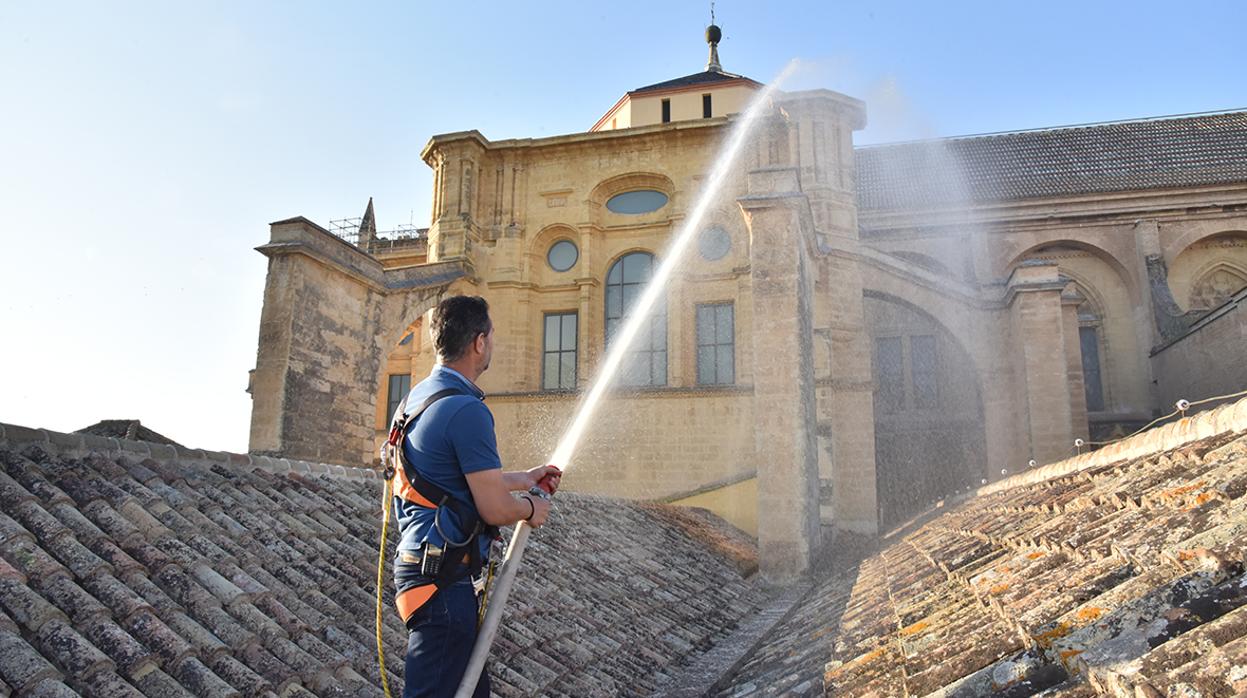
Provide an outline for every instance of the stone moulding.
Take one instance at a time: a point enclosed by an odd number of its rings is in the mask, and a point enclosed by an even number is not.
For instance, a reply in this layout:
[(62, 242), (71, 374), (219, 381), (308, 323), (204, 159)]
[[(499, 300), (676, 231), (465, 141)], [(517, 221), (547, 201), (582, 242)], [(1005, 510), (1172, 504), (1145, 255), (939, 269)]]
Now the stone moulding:
[(127, 456), (142, 459), (150, 458), (159, 462), (187, 464), (208, 468), (215, 466), (248, 470), (261, 469), (275, 473), (291, 472), (351, 479), (367, 479), (380, 477), (379, 473), (373, 469), (287, 459), (267, 456), (188, 448), (86, 434), (66, 433), (0, 423), (0, 446), (18, 449), (31, 445), (37, 445), (61, 455), (79, 457), (93, 452), (116, 456)]
[(1222, 405), (1158, 427), (1081, 455), (1041, 466), (1009, 477), (974, 490), (968, 498), (983, 496), (1020, 486), (1038, 483), (1089, 468), (1132, 459), (1168, 450), (1223, 433), (1247, 431), (1247, 397), (1234, 402)]

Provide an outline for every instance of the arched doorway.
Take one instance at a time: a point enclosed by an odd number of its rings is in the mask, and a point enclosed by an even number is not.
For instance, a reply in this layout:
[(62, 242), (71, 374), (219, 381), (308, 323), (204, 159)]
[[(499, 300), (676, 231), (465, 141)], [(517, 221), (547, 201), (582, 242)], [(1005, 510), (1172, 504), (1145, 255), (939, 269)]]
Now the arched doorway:
[(880, 527), (889, 528), (910, 518), (942, 498), (979, 483), (985, 472), (985, 436), (981, 393), (972, 360), (959, 341), (929, 314), (896, 298), (868, 291), (864, 298), (865, 318), (872, 346), (877, 494)]

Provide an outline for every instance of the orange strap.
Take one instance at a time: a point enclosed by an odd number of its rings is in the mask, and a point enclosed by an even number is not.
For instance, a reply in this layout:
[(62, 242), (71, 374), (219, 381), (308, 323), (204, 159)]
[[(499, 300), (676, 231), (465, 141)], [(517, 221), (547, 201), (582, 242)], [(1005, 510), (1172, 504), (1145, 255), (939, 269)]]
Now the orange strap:
[(395, 495), (400, 497), (423, 508), (436, 509), (437, 505), (429, 500), (418, 492), (409, 481), (403, 468), (401, 466), (395, 469), (393, 481), (393, 488)]
[(436, 584), (428, 584), (409, 589), (396, 595), (395, 602), (400, 618), (405, 622), (432, 597), (437, 590)]

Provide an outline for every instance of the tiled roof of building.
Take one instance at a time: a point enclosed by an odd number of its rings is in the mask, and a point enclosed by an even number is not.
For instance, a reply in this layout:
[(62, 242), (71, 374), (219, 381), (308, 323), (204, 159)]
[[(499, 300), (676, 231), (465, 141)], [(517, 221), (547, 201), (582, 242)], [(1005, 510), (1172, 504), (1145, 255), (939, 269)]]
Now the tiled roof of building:
[[(0, 696), (254, 696), (380, 696), (373, 622), (380, 483), (369, 471), (43, 432), (0, 425)], [(497, 696), (644, 695), (735, 626), (760, 600), (742, 573), (755, 556), (748, 543), (726, 526), (664, 507), (561, 493), (551, 523), (533, 535), (494, 650), (491, 671)], [(386, 586), (384, 640), (391, 689), (400, 692), (405, 634)]]
[(181, 445), (174, 441), (142, 425), (140, 420), (104, 420), (75, 431), (75, 433), (139, 441), (144, 441), (166, 445)]
[(1247, 434), (1213, 436), (1169, 451), (1086, 468), (969, 500), (885, 542), (882, 551), (822, 582), (742, 669), (722, 696), (805, 695), (882, 696), (1231, 696), (1247, 690), (1247, 452)]
[(1247, 182), (1247, 111), (1139, 120), (860, 147), (855, 150), (859, 207), (865, 211), (904, 209), (1085, 194)]
[(653, 91), (665, 90), (700, 85), (710, 85), (716, 83), (745, 79), (754, 82), (744, 76), (716, 70), (708, 70), (637, 88), (627, 94), (633, 95)]

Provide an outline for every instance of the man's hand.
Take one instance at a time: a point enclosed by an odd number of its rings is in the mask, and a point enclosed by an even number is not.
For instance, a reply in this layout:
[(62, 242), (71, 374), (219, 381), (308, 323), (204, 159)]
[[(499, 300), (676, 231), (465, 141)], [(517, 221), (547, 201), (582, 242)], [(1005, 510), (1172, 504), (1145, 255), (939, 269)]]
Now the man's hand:
[[(546, 490), (552, 495), (557, 491), (561, 478), (562, 473), (557, 467), (551, 464), (541, 466), (525, 471), (524, 475), (528, 480), (525, 491), (532, 487), (541, 487)], [(541, 482), (544, 478), (548, 478), (544, 484)]]
[(546, 522), (551, 508), (551, 502), (542, 498), (530, 495), (524, 495), (523, 499), (533, 504), (533, 515), (528, 519), (527, 523), (534, 528), (538, 528)]
[[(548, 494), (553, 494), (558, 488), (562, 473), (555, 465), (544, 465), (525, 471), (519, 471), (509, 472), (504, 475), (509, 490), (515, 492), (527, 492), (533, 487), (541, 487), (548, 490)], [(539, 484), (546, 476), (550, 477), (543, 485)]]

